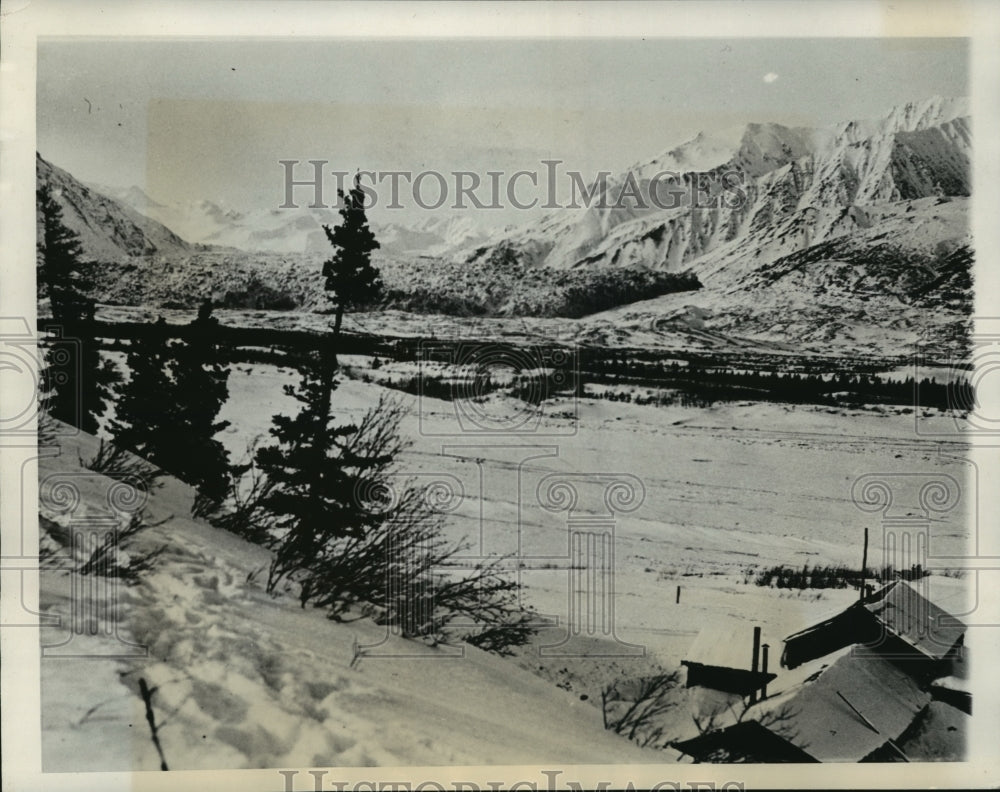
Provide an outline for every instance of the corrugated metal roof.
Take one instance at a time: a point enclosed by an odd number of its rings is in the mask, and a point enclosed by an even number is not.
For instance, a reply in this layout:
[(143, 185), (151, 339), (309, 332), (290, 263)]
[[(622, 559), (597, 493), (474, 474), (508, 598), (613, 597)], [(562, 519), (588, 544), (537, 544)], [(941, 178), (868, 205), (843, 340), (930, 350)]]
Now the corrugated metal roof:
[(968, 579), (933, 574), (912, 582), (931, 602), (949, 613), (959, 616), (966, 613), (975, 606), (975, 598)]
[(846, 649), (832, 664), (783, 695), (770, 698), (750, 709), (744, 719), (758, 720), (770, 729), (821, 761), (858, 761), (885, 744), (887, 740), (899, 737), (931, 699), (908, 674), (888, 660), (877, 656), (859, 656)]
[(914, 584), (904, 581), (898, 581), (883, 589), (878, 600), (864, 603), (864, 607), (892, 634), (897, 636), (926, 656), (938, 660), (944, 658), (966, 630), (964, 623), (933, 603), (919, 590), (921, 585), (919, 581)]

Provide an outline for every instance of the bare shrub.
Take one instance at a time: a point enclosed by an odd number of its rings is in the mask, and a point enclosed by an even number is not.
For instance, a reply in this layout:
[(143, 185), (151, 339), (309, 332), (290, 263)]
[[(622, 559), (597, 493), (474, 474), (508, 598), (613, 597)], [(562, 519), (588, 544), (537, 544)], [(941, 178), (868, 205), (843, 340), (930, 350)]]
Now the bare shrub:
[[(379, 620), (396, 627), (403, 636), (434, 644), (458, 639), (500, 654), (526, 642), (534, 631), (530, 613), (519, 605), (518, 584), (503, 575), (507, 559), (496, 558), (464, 566), (457, 557), (468, 548), (463, 542), (452, 543), (445, 539), (437, 485), (422, 486), (392, 471), (393, 463), (409, 444), (401, 438), (398, 427), (406, 411), (399, 401), (384, 396), (356, 425), (326, 430), (321, 461), (311, 435), (302, 440), (289, 432), (282, 433), (281, 453), (273, 446), (256, 455), (267, 476), (259, 484), (251, 524), (275, 553), (266, 584), (269, 591), (296, 589), (300, 604), (324, 608), (332, 619), (341, 620), (376, 609)], [(319, 513), (331, 515), (331, 520), (317, 520)], [(270, 474), (282, 476), (278, 485)], [(326, 479), (316, 480), (321, 469)]]
[[(221, 506), (206, 500), (204, 512), (194, 515), (204, 517), (214, 526), (231, 532), (253, 543), (268, 546), (273, 540), (271, 529), (273, 520), (264, 504), (274, 486), (254, 462), (260, 440), (259, 436), (247, 445), (247, 455), (251, 461), (244, 465), (232, 466), (228, 497)], [(196, 511), (200, 507), (196, 500)]]
[[(692, 714), (692, 718), (700, 734), (705, 735), (745, 721), (755, 705), (748, 699), (742, 699), (739, 703), (731, 702), (702, 716)], [(755, 713), (756, 717), (748, 718), (803, 750), (808, 747), (808, 743), (802, 742), (794, 725), (796, 710), (787, 702), (771, 710)], [(719, 748), (700, 759), (712, 763), (728, 763), (754, 761), (741, 752), (730, 751), (724, 748)]]
[(166, 474), (157, 467), (138, 456), (101, 438), (97, 454), (87, 462), (80, 456), (79, 461), (81, 466), (111, 478), (131, 484), (139, 484), (148, 492), (162, 485), (161, 479)]
[(71, 530), (47, 518), (39, 517), (44, 536), (40, 553), (43, 568), (53, 569), (67, 574), (72, 573), (120, 579), (128, 585), (134, 585), (140, 582), (142, 575), (153, 569), (156, 561), (166, 550), (166, 544), (156, 549), (142, 552), (135, 549), (133, 540), (142, 529), (163, 525), (167, 520), (152, 524), (146, 522), (145, 513), (140, 511), (132, 514), (124, 526), (108, 532), (91, 548), (76, 545)]
[(666, 748), (670, 743), (670, 739), (664, 736), (664, 716), (678, 705), (679, 701), (674, 693), (680, 678), (678, 671), (643, 678), (635, 681), (636, 687), (634, 691), (624, 692), (620, 684), (607, 687), (602, 692), (602, 708), (605, 728), (623, 736), (643, 747)]

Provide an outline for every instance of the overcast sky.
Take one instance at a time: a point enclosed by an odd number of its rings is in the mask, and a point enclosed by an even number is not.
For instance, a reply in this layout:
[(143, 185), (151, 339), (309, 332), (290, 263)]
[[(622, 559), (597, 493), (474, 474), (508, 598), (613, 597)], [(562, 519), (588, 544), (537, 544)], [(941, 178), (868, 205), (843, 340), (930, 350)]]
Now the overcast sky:
[(220, 200), (238, 208), (275, 207), (284, 199), (280, 159), (327, 159), (339, 170), (537, 170), (539, 158), (557, 158), (584, 172), (619, 171), (683, 142), (698, 132), (762, 120), (805, 126), (880, 115), (893, 105), (934, 95), (967, 95), (968, 52), (964, 40), (711, 40), (457, 41), (117, 40), (48, 40), (38, 46), (38, 148), (41, 154), (82, 180), (124, 187), (136, 184), (161, 201)]

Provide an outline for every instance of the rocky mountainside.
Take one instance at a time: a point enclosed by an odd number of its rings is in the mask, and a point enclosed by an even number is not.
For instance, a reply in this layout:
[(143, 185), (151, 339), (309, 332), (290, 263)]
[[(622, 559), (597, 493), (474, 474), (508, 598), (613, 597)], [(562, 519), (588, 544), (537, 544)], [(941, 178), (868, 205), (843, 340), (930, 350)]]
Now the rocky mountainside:
[[(966, 101), (936, 98), (899, 107), (874, 121), (853, 121), (822, 129), (789, 128), (778, 124), (752, 124), (712, 136), (702, 133), (690, 141), (609, 180), (606, 187), (587, 209), (562, 209), (494, 243), (514, 251), (521, 260), (549, 268), (566, 269), (599, 263), (645, 266), (676, 270), (691, 264), (700, 276), (736, 259), (773, 259), (859, 228), (851, 208), (938, 195), (969, 196), (970, 135)], [(643, 205), (621, 192), (629, 184), (636, 184)], [(488, 250), (471, 251), (472, 262), (489, 254)], [(651, 187), (656, 174), (676, 173), (672, 182), (665, 176)], [(648, 197), (657, 194), (659, 207)]]
[(49, 184), (63, 211), (63, 221), (67, 227), (78, 234), (85, 253), (91, 259), (112, 262), (124, 262), (138, 257), (191, 255), (197, 248), (160, 223), (81, 183), (65, 171), (53, 165), (38, 155), (36, 159), (36, 177), (39, 184)]
[[(971, 136), (966, 100), (936, 98), (895, 108), (879, 119), (847, 122), (823, 129), (790, 128), (776, 124), (750, 124), (741, 130), (701, 135), (612, 179), (586, 209), (561, 209), (497, 242), (461, 253), (470, 267), (497, 255), (550, 272), (612, 267), (693, 273), (704, 287), (695, 295), (668, 295), (587, 318), (595, 341), (627, 332), (638, 343), (652, 343), (649, 333), (669, 332), (695, 315), (700, 329), (793, 346), (804, 342), (876, 352), (884, 345), (902, 352), (916, 342), (951, 350), (962, 347), (970, 316), (972, 247), (968, 224)], [(653, 182), (655, 175), (671, 170), (677, 177)], [(643, 207), (630, 196), (648, 196)]]
[(721, 348), (738, 338), (748, 345), (772, 342), (790, 351), (909, 355), (918, 343), (939, 356), (963, 354), (972, 322), (972, 252), (967, 233), (968, 199), (943, 197), (899, 202), (853, 211), (863, 227), (746, 269), (738, 278), (724, 280), (725, 270), (714, 276), (702, 275), (704, 288), (693, 294), (663, 296), (588, 316), (586, 339), (599, 344), (605, 337), (628, 338), (631, 346), (655, 346), (680, 333)]

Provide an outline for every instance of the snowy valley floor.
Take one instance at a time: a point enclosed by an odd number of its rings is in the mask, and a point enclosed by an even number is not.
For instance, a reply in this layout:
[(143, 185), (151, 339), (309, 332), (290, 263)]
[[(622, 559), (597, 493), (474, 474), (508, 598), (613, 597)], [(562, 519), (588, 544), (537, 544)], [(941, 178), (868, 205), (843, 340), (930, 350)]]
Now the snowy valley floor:
[[(671, 762), (677, 751), (643, 750), (602, 728), (601, 689), (620, 680), (676, 668), (700, 629), (714, 623), (760, 625), (777, 661), (782, 637), (857, 597), (851, 590), (780, 590), (754, 586), (754, 570), (775, 564), (860, 566), (862, 528), (872, 528), (871, 566), (882, 564), (879, 514), (861, 511), (852, 501), (852, 484), (867, 473), (967, 479), (964, 444), (918, 436), (911, 415), (781, 405), (739, 404), (706, 409), (640, 407), (603, 401), (548, 403), (532, 431), (499, 435), (474, 430), (525, 406), (495, 395), (458, 421), (455, 402), (399, 396), (413, 408), (402, 429), (415, 444), (400, 460), (401, 473), (447, 480), (461, 496), (446, 525), (449, 536), (473, 541), (472, 556), (515, 554), (526, 602), (558, 625), (539, 634), (535, 647), (505, 660), (465, 646), (463, 656), (391, 636), (368, 619), (337, 625), (317, 611), (300, 609), (294, 598), (270, 598), (264, 591), (268, 553), (189, 516), (193, 493), (173, 480), (152, 494), (147, 511), (151, 522), (167, 521), (140, 533), (137, 549), (166, 549), (136, 587), (118, 587), (118, 635), (79, 636), (42, 656), (43, 767), (47, 770), (156, 769), (161, 762), (151, 739), (138, 680), (153, 688), (152, 706), (170, 769), (320, 766)], [(614, 521), (614, 635), (599, 629), (565, 643), (566, 629), (578, 617), (571, 535), (575, 525), (567, 516)], [(272, 414), (296, 409), (281, 387), (298, 379), (293, 371), (265, 365), (236, 365), (230, 378), (231, 398), (221, 417), (233, 423), (223, 438), (235, 461), (244, 457), (248, 440), (267, 431)], [(43, 629), (42, 646), (55, 646), (69, 637), (71, 577), (43, 572), (40, 608), (63, 621)], [(79, 459), (95, 455), (95, 440), (62, 438), (60, 454), (39, 460), (40, 477), (81, 474)], [(379, 386), (348, 380), (334, 394), (334, 413), (344, 422), (355, 420), (378, 399)], [(959, 510), (937, 516), (930, 531), (934, 554), (960, 554), (969, 538)], [(84, 512), (100, 512), (110, 482), (97, 475), (76, 476)], [(642, 483), (633, 511), (608, 511), (605, 492), (613, 480)], [(569, 482), (577, 496), (572, 512), (543, 508), (553, 481)], [(126, 659), (95, 656), (129, 652), (125, 640), (148, 647), (148, 656)], [(917, 492), (905, 491), (893, 508), (918, 513)], [(353, 664), (355, 645), (381, 645), (379, 650)], [(691, 718), (678, 715), (676, 737), (688, 736)], [(950, 417), (933, 418), (946, 428)]]

